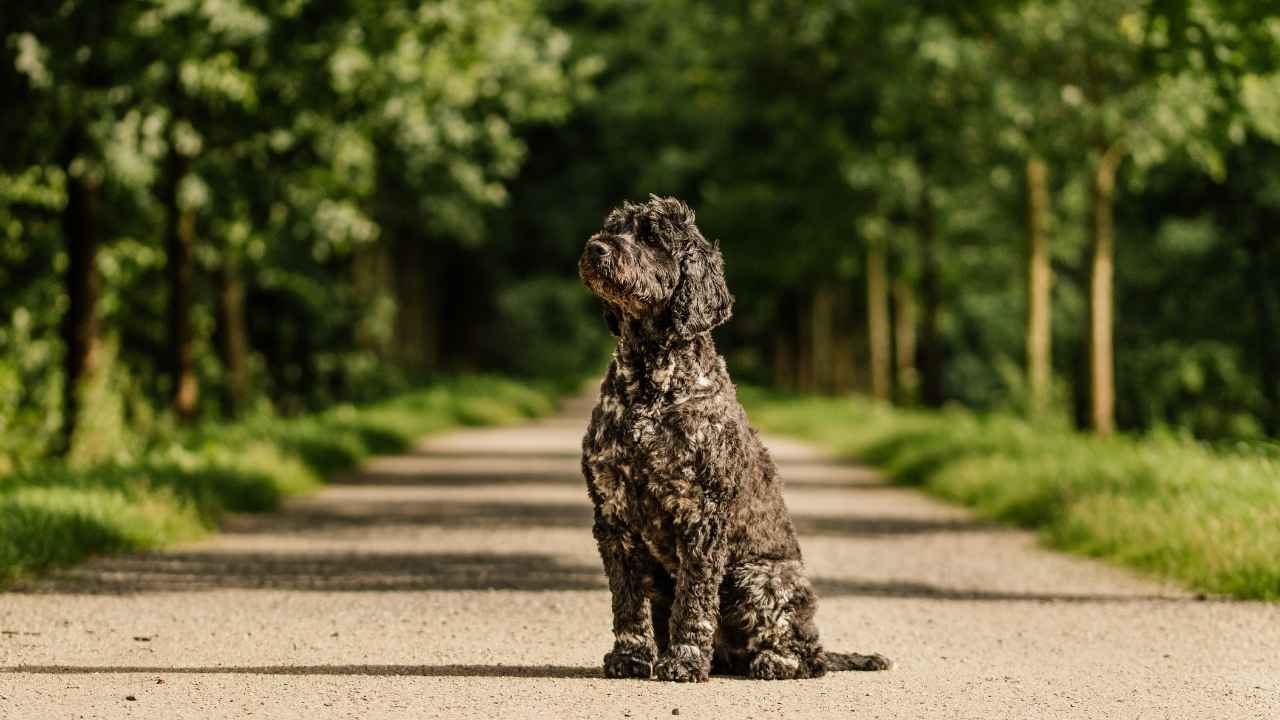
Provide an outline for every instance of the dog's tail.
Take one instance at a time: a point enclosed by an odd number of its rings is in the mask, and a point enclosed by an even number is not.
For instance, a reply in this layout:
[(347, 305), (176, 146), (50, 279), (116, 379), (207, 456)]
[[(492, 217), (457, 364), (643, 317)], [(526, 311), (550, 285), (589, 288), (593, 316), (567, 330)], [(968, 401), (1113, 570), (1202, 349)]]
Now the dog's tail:
[(855, 653), (846, 653), (826, 651), (822, 655), (826, 671), (881, 671), (893, 669), (894, 663), (889, 658), (877, 653), (866, 655)]

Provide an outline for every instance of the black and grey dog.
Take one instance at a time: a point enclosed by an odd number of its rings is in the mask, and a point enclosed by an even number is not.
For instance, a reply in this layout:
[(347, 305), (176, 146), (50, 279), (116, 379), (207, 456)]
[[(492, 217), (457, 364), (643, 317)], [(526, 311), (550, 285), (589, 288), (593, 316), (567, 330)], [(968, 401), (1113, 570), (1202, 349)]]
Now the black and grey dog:
[(595, 511), (594, 529), (612, 595), (614, 647), (603, 659), (607, 677), (703, 681), (713, 672), (767, 679), (814, 678), (829, 670), (884, 670), (892, 665), (884, 656), (823, 652), (815, 623), (816, 595), (804, 574), (801, 553), (773, 461), (749, 423), (709, 332), (730, 318), (733, 299), (726, 286), (718, 244), (707, 241), (695, 225), (693, 211), (678, 199), (653, 197), (645, 204), (625, 203), (608, 215), (603, 230), (590, 238), (578, 265), (582, 280), (605, 303), (607, 323), (619, 340), (583, 443), (583, 470)]

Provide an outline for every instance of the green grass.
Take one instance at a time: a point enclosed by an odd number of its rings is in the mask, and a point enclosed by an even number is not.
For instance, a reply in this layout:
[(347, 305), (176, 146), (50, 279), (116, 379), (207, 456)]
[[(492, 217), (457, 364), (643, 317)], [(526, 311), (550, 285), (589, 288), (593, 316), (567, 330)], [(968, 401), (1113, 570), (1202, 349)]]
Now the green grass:
[(755, 424), (767, 430), (807, 438), (882, 468), (895, 482), (919, 486), (940, 497), (972, 507), (984, 517), (1037, 530), (1050, 547), (1106, 559), (1207, 592), (1247, 599), (1280, 600), (1280, 455), (1274, 446), (1219, 450), (1187, 439), (1163, 436), (1098, 438), (1062, 430), (1040, 428), (1008, 416), (981, 416), (958, 410), (931, 412), (899, 410), (864, 399), (792, 397), (748, 389), (741, 394)]
[(401, 451), (423, 435), (453, 426), (507, 424), (553, 411), (555, 391), (491, 377), (457, 377), (383, 402), (363, 407), (341, 406), (317, 414), (287, 419), (261, 417), (232, 425), (213, 425), (155, 442), (135, 460), (77, 468), (54, 462), (0, 475), (0, 584), (53, 567), (71, 564), (92, 554), (138, 550), (198, 537), (213, 530), (224, 512), (264, 512), (276, 509), (285, 497), (315, 489), (336, 473), (354, 466), (370, 455)]

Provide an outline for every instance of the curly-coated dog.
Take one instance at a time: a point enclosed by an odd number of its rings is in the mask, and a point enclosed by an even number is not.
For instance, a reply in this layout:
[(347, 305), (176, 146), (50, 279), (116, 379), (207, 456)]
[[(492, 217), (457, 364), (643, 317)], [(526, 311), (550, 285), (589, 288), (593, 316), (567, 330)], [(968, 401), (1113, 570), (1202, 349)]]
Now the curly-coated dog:
[(618, 343), (583, 443), (583, 470), (595, 509), (593, 530), (610, 584), (615, 644), (603, 661), (607, 677), (703, 681), (713, 672), (767, 679), (814, 678), (829, 670), (883, 670), (892, 664), (884, 656), (823, 652), (815, 623), (816, 596), (804, 574), (801, 553), (773, 462), (746, 416), (709, 332), (730, 318), (733, 299), (726, 286), (718, 244), (706, 240), (695, 225), (692, 209), (677, 199), (652, 197), (644, 204), (625, 203), (608, 215), (603, 230), (590, 238), (578, 265), (582, 280), (604, 303), (607, 322)]

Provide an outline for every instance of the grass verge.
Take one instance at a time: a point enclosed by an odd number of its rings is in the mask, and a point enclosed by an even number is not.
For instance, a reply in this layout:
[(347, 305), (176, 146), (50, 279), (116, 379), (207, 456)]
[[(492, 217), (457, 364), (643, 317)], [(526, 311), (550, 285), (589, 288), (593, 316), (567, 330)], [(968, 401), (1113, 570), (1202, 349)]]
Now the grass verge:
[(1245, 599), (1280, 600), (1280, 455), (1275, 448), (1215, 449), (1190, 440), (1163, 436), (1098, 438), (1060, 430), (1047, 430), (1008, 416), (980, 416), (961, 410), (930, 412), (899, 410), (864, 399), (795, 397), (748, 389), (741, 394), (755, 424), (767, 430), (809, 439), (882, 468), (895, 483), (920, 486), (939, 497), (972, 507), (984, 517), (1037, 530), (1050, 547), (1112, 561), (1207, 592)]
[(458, 425), (491, 425), (515, 422), (548, 413), (554, 408), (554, 391), (492, 377), (460, 377), (369, 406), (339, 406), (322, 413), (289, 419), (259, 418), (235, 424), (208, 426), (156, 444), (133, 461), (76, 468), (55, 462), (0, 476), (0, 585), (47, 568), (71, 564), (91, 554), (138, 550), (198, 537), (213, 530), (223, 512), (263, 512), (276, 509), (284, 497), (317, 488), (337, 472), (351, 468), (370, 455), (400, 451), (425, 434)]

